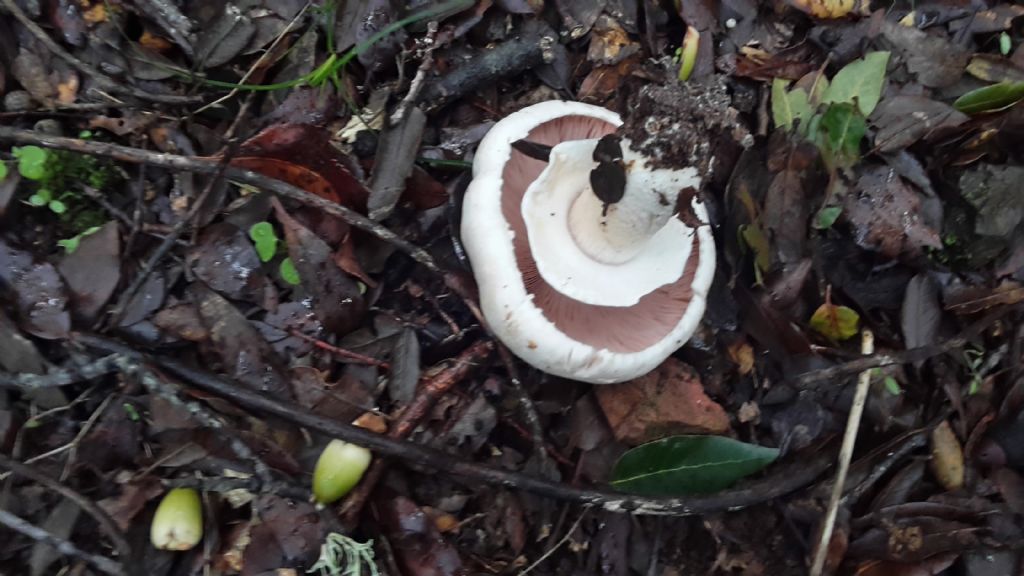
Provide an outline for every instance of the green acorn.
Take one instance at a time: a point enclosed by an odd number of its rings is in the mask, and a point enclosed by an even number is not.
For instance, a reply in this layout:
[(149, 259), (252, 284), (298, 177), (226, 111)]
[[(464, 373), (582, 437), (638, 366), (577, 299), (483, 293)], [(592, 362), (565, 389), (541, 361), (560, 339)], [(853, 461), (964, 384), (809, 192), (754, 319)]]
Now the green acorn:
[(347, 494), (359, 481), (370, 464), (372, 457), (371, 452), (365, 448), (336, 439), (328, 444), (323, 451), (316, 465), (313, 477), (313, 493), (316, 501), (322, 504), (328, 504), (336, 501)]
[(174, 488), (166, 494), (156, 510), (151, 526), (151, 542), (154, 547), (161, 550), (184, 551), (191, 549), (202, 539), (203, 529), (202, 509), (200, 497), (196, 490), (189, 488)]

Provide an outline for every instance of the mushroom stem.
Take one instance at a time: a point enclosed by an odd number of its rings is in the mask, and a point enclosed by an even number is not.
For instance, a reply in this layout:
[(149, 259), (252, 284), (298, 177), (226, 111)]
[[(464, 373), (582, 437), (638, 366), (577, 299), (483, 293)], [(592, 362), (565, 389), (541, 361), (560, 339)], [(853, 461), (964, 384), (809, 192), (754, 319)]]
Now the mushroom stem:
[[(634, 258), (654, 235), (676, 214), (679, 194), (688, 187), (699, 188), (700, 180), (695, 169), (657, 169), (650, 167), (648, 160), (630, 148), (627, 139), (622, 142), (623, 159), (621, 167), (625, 172), (625, 184), (621, 199), (614, 203), (606, 203), (595, 192), (593, 186), (600, 186), (600, 180), (589, 182), (573, 202), (569, 215), (569, 229), (581, 250), (596, 260), (609, 264), (621, 264)], [(588, 159), (598, 141), (588, 139), (586, 146), (575, 146), (566, 151), (575, 154), (587, 154)], [(552, 163), (565, 160), (562, 154), (552, 154)], [(591, 167), (597, 167), (596, 163), (590, 160)]]

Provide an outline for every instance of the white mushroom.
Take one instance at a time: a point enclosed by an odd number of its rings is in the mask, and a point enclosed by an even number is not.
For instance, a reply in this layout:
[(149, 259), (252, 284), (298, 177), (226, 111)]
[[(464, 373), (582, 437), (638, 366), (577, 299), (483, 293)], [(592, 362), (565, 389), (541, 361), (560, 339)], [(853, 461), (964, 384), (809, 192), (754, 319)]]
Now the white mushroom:
[[(664, 167), (636, 152), (630, 141), (613, 135), (622, 123), (618, 115), (606, 109), (581, 103), (553, 101), (527, 107), (498, 122), (480, 143), (464, 203), (461, 236), (479, 287), (482, 312), (493, 333), (515, 354), (537, 368), (554, 375), (594, 383), (621, 382), (648, 373), (690, 338), (702, 317), (715, 266), (714, 243), (704, 207), (695, 197), (701, 181), (697, 169)], [(523, 140), (551, 148), (547, 162), (530, 157), (513, 144)], [(701, 222), (695, 231), (683, 220), (694, 223)], [(676, 202), (692, 206), (680, 211)]]

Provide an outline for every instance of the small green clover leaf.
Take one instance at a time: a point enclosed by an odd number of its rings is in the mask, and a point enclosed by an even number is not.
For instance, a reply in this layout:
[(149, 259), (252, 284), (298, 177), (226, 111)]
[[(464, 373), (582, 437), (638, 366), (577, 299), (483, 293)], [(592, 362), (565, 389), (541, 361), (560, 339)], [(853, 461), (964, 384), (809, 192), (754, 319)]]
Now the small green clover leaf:
[(37, 146), (12, 147), (12, 153), (19, 161), (18, 168), (19, 172), (24, 178), (37, 181), (43, 179), (47, 173), (46, 165), (49, 154), (46, 150)]
[(261, 262), (267, 262), (271, 260), (276, 253), (279, 241), (273, 226), (268, 222), (262, 221), (254, 224), (250, 227), (249, 235), (253, 242)]

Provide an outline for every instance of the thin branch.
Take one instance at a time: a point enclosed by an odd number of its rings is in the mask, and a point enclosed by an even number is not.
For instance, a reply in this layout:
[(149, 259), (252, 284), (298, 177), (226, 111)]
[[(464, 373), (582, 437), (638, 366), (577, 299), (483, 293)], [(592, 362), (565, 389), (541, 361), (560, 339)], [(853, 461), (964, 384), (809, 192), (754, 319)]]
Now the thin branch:
[(156, 94), (135, 88), (123, 82), (117, 82), (105, 75), (100, 70), (70, 54), (43, 29), (24, 13), (14, 0), (0, 0), (3, 6), (30, 32), (55, 55), (65, 61), (98, 84), (103, 89), (149, 101), (168, 104), (185, 104), (201, 102), (205, 98), (201, 96), (185, 96)]
[(58, 387), (73, 384), (100, 377), (115, 371), (116, 367), (114, 363), (115, 355), (110, 355), (98, 359), (81, 366), (52, 370), (46, 374), (33, 374), (25, 373), (13, 374), (0, 372), (0, 388), (11, 388), (24, 391)]
[(38, 542), (50, 545), (58, 552), (64, 555), (78, 558), (92, 565), (99, 570), (111, 576), (126, 576), (127, 573), (121, 565), (111, 559), (84, 551), (66, 540), (58, 537), (35, 525), (28, 522), (6, 510), (0, 509), (0, 523), (13, 530)]
[(994, 323), (1010, 312), (1024, 307), (1023, 303), (998, 308), (970, 325), (957, 336), (939, 344), (919, 347), (897, 352), (871, 355), (849, 361), (839, 365), (800, 374), (789, 381), (797, 388), (803, 390), (813, 390), (821, 385), (874, 368), (918, 362), (962, 348)]
[(123, 355), (115, 355), (115, 363), (120, 370), (127, 373), (136, 375), (144, 387), (152, 393), (166, 400), (178, 408), (184, 409), (199, 422), (206, 427), (217, 431), (227, 437), (231, 449), (240, 459), (253, 465), (253, 469), (258, 479), (263, 483), (268, 484), (273, 482), (273, 477), (268, 467), (239, 436), (234, 430), (198, 402), (181, 400), (173, 386), (165, 382), (152, 371), (138, 361)]
[[(135, 164), (142, 164), (197, 173), (214, 174), (221, 170), (221, 163), (216, 159), (189, 157), (165, 153), (161, 153), (109, 143), (46, 135), (33, 131), (0, 126), (0, 140), (36, 145), (47, 148), (67, 150)], [(415, 261), (433, 273), (443, 276), (443, 272), (427, 251), (405, 240), (392, 231), (351, 209), (320, 197), (282, 181), (274, 179), (252, 171), (229, 166), (224, 171), (225, 176), (229, 179), (273, 192), (278, 195), (318, 209), (324, 213), (341, 219), (353, 226), (367, 232), (407, 254)], [(455, 283), (448, 283), (452, 289), (463, 295)], [(13, 0), (0, 0), (6, 2)]]
[[(821, 576), (829, 552), (831, 539), (846, 479), (856, 442), (863, 412), (866, 402), (871, 380), (871, 370), (864, 370), (860, 375), (848, 419), (839, 456), (838, 467), (829, 502), (810, 571), (810, 576)], [(862, 332), (861, 353), (868, 356), (874, 352), (874, 335), (869, 329)]]
[[(452, 364), (434, 376), (422, 379), (419, 385), (419, 392), (412, 403), (406, 407), (396, 422), (387, 433), (389, 437), (398, 440), (409, 436), (439, 399), (457, 384), (465, 379), (472, 368), (489, 355), (493, 348), (491, 341), (481, 340), (464, 350)], [(353, 526), (366, 501), (386, 469), (388, 463), (382, 459), (376, 459), (361, 481), (343, 502), (340, 513), (345, 523)]]
[(123, 562), (131, 562), (132, 556), (131, 549), (126, 539), (111, 517), (97, 505), (80, 493), (37, 471), (33, 468), (11, 459), (0, 453), (0, 466), (43, 486), (72, 501), (96, 521), (100, 528), (109, 537)]
[(768, 476), (713, 495), (685, 497), (644, 497), (603, 490), (589, 490), (540, 479), (524, 474), (464, 460), (442, 451), (407, 441), (398, 440), (355, 426), (315, 415), (302, 408), (275, 400), (173, 359), (147, 356), (113, 340), (98, 336), (75, 333), (72, 338), (78, 343), (105, 353), (121, 353), (139, 360), (152, 362), (196, 387), (229, 400), (246, 408), (274, 416), (329, 436), (366, 447), (381, 456), (391, 457), (448, 474), (487, 484), (528, 491), (542, 496), (599, 507), (612, 512), (631, 512), (637, 514), (687, 516), (739, 509), (786, 495), (812, 482), (833, 463), (834, 453), (828, 449), (779, 466)]

